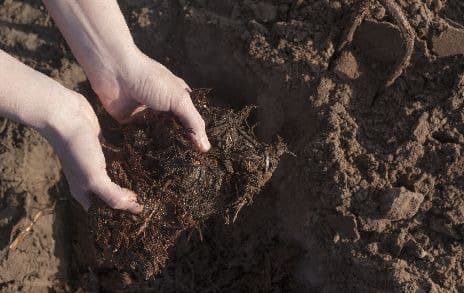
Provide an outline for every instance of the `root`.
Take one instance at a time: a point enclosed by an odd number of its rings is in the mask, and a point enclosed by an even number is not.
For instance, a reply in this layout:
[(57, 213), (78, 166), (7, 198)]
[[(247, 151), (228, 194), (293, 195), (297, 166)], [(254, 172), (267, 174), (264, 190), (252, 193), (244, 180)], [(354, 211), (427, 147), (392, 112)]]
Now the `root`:
[(204, 238), (203, 237), (202, 228), (201, 230), (201, 226), (200, 224), (196, 226), (197, 231), (198, 230), (200, 242), (203, 242)]
[(42, 209), (41, 211), (37, 212), (34, 216), (30, 222), (30, 223), (24, 230), (20, 232), (16, 238), (10, 243), (9, 248), (10, 251), (15, 251), (17, 248), (29, 234), (33, 227), (39, 219), (43, 214), (43, 213)]
[(143, 224), (139, 229), (136, 234), (137, 238), (140, 235), (147, 229), (148, 225), (153, 217), (155, 213), (157, 210), (156, 206), (145, 220)]
[(234, 224), (237, 219), (239, 214), (243, 207), (247, 204), (247, 200), (246, 199), (243, 199), (237, 204), (236, 209), (232, 220), (232, 224), (233, 222)]
[(114, 146), (103, 141), (102, 140), (101, 145), (103, 149), (108, 151), (114, 154), (117, 154), (121, 153), (122, 150)]
[(402, 75), (405, 69), (409, 66), (411, 58), (414, 48), (415, 38), (415, 34), (413, 29), (407, 20), (402, 10), (394, 0), (381, 0), (382, 3), (398, 24), (405, 46), (405, 52), (403, 56), (396, 64), (393, 71), (387, 80), (386, 79), (385, 88), (387, 88), (394, 84), (398, 77)]

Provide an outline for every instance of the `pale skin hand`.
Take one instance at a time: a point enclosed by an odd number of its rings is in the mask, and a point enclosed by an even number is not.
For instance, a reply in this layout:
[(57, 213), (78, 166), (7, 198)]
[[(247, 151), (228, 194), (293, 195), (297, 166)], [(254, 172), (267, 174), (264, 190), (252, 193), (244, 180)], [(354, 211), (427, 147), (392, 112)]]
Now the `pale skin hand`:
[(204, 121), (194, 106), (189, 95), (190, 89), (186, 83), (162, 65), (141, 53), (135, 45), (123, 16), (115, 0), (43, 0), (53, 18), (60, 29), (77, 59), (82, 66), (92, 86), (107, 111), (120, 122), (125, 122), (129, 121), (147, 108), (157, 111), (169, 111), (174, 113), (191, 132), (191, 138), (196, 147), (202, 152), (206, 152), (211, 147), (206, 134)]
[[(170, 111), (177, 115), (183, 124), (192, 131), (191, 136), (193, 142), (200, 151), (209, 151), (210, 144), (206, 135), (204, 122), (192, 102), (189, 95), (190, 90), (186, 83), (160, 64), (144, 55), (136, 48), (123, 17), (115, 0), (43, 0), (86, 73), (93, 87), (107, 111), (121, 122), (127, 122), (147, 108), (157, 111)], [(18, 122), (26, 124), (38, 130), (52, 145), (59, 157), (73, 196), (87, 209), (90, 205), (90, 196), (93, 192), (113, 208), (127, 210), (134, 213), (140, 213), (143, 207), (136, 202), (136, 196), (132, 191), (121, 188), (110, 180), (106, 171), (105, 161), (99, 141), (100, 129), (96, 115), (84, 97), (68, 89), (17, 61), (5, 53), (0, 51), (0, 114)]]
[(110, 180), (106, 171), (105, 161), (99, 141), (100, 129), (97, 118), (91, 107), (84, 97), (62, 86), (58, 83), (26, 66), (0, 50), (0, 105), (0, 115), (34, 128), (48, 140), (56, 152), (61, 161), (63, 170), (67, 178), (72, 195), (87, 209), (90, 205), (90, 195), (93, 193), (97, 195), (113, 208), (127, 210), (134, 213), (140, 213), (143, 207), (136, 202), (136, 195), (131, 191), (121, 188)]
[[(187, 84), (162, 65), (143, 54), (135, 45), (123, 16), (115, 0), (42, 0), (63, 34), (75, 56), (83, 68), (92, 86), (106, 110), (121, 123), (126, 123), (148, 109), (156, 111), (169, 111), (175, 114), (190, 132), (192, 142), (202, 152), (208, 151), (211, 147), (205, 131), (205, 123), (191, 101), (189, 93), (190, 89)], [(92, 188), (110, 197), (112, 201), (106, 200), (112, 206), (134, 211), (135, 208), (127, 206), (132, 195), (126, 190), (124, 195), (117, 186), (110, 184), (108, 180), (93, 180)], [(78, 178), (87, 178), (91, 174), (83, 174), (82, 170), (90, 169), (91, 161), (87, 165), (78, 163), (95, 155), (99, 158), (100, 169), (105, 164), (101, 152), (84, 148), (67, 148), (67, 152), (75, 152), (77, 160), (63, 160), (64, 166), (71, 166), (74, 173), (79, 173)], [(70, 184), (73, 192), (81, 201), (85, 207), (88, 201), (86, 189), (80, 188), (81, 184)], [(84, 136), (90, 134), (82, 132), (82, 141), (86, 141)], [(73, 173), (66, 176), (72, 177)]]

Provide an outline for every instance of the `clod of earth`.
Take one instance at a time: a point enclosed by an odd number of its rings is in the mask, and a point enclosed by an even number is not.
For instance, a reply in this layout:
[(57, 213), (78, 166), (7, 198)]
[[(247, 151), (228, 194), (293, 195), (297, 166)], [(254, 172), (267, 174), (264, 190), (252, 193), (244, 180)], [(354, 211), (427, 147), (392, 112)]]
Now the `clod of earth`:
[(403, 187), (399, 188), (392, 188), (387, 191), (382, 198), (383, 205), (384, 209), (384, 214), (385, 218), (394, 221), (409, 219), (416, 215), (424, 199), (424, 195), (418, 193), (412, 192), (408, 190)]
[[(401, 7), (397, 4), (395, 0), (379, 0), (379, 1), (391, 15), (397, 23), (403, 39), (405, 48), (404, 55), (396, 62), (395, 66), (388, 77), (385, 81), (384, 86), (379, 90), (381, 91), (393, 85), (397, 78), (401, 76), (404, 70), (409, 66), (411, 57), (414, 49), (415, 38), (416, 36), (414, 30), (409, 23), (403, 12)], [(373, 0), (365, 0), (360, 2), (360, 6), (354, 16), (352, 23), (346, 31), (338, 47), (338, 52), (341, 52), (346, 46), (352, 42), (357, 29), (366, 17), (368, 17), (371, 12), (373, 4)]]
[(204, 118), (207, 126), (207, 131), (213, 147), (209, 153), (202, 154), (193, 149), (184, 129), (180, 125), (170, 114), (159, 114), (153, 122), (140, 125), (132, 125), (122, 128), (123, 142), (119, 145), (105, 149), (109, 174), (115, 182), (136, 192), (139, 200), (145, 207), (143, 213), (138, 217), (125, 212), (112, 210), (100, 202), (94, 204), (89, 214), (90, 243), (96, 259), (96, 268), (112, 268), (127, 271), (138, 278), (150, 279), (162, 269), (168, 257), (168, 249), (174, 244), (181, 233), (189, 229), (198, 227), (202, 222), (215, 215), (223, 216), (228, 223), (233, 223), (242, 208), (252, 202), (253, 198), (270, 178), (286, 148), (278, 138), (273, 144), (266, 144), (257, 140), (247, 121), (253, 108), (247, 107), (240, 111), (213, 106), (206, 90), (197, 90), (192, 93), (194, 102)]
[(464, 31), (461, 29), (449, 26), (447, 26), (445, 30), (440, 35), (432, 37), (432, 47), (434, 52), (440, 57), (447, 57), (462, 54), (464, 54), (464, 46), (462, 45), (464, 42)]

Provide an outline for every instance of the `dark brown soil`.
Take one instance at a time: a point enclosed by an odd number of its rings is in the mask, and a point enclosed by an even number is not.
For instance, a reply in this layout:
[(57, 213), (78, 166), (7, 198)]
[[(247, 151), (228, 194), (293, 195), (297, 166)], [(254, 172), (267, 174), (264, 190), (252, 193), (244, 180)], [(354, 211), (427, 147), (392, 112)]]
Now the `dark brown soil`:
[(191, 93), (195, 104), (205, 119), (208, 135), (212, 144), (212, 151), (202, 154), (195, 150), (188, 138), (188, 132), (174, 118), (171, 114), (158, 114), (147, 122), (121, 128), (123, 140), (119, 145), (105, 145), (108, 172), (114, 182), (137, 193), (139, 202), (144, 205), (144, 212), (138, 217), (125, 212), (112, 210), (103, 203), (95, 203), (89, 213), (89, 229), (92, 243), (95, 247), (87, 258), (96, 258), (93, 265), (94, 271), (113, 269), (125, 272), (139, 281), (150, 280), (164, 268), (168, 255), (168, 251), (176, 242), (181, 233), (189, 229), (196, 228), (201, 233), (203, 223), (214, 215), (223, 217), (226, 224), (235, 222), (242, 208), (252, 203), (254, 197), (271, 177), (278, 164), (280, 157), (286, 150), (285, 145), (279, 140), (269, 145), (258, 141), (248, 123), (253, 107), (247, 107), (237, 112), (222, 106), (213, 106), (206, 90), (196, 90)]

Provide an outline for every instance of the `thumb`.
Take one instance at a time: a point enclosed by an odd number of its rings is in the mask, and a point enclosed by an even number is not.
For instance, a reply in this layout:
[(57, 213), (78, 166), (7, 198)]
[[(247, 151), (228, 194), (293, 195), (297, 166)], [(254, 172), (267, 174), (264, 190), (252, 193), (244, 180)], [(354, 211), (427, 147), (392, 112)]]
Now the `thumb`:
[(175, 100), (171, 107), (171, 112), (178, 117), (185, 128), (192, 130), (190, 135), (193, 142), (201, 152), (206, 152), (212, 147), (208, 139), (205, 129), (205, 123), (203, 119), (195, 107), (190, 97), (187, 92), (185, 94)]
[(92, 185), (91, 190), (93, 192), (97, 195), (109, 206), (114, 209), (126, 210), (132, 213), (137, 214), (143, 210), (143, 206), (138, 203), (136, 194), (128, 189), (122, 188), (110, 180), (110, 179), (106, 174), (105, 178)]

